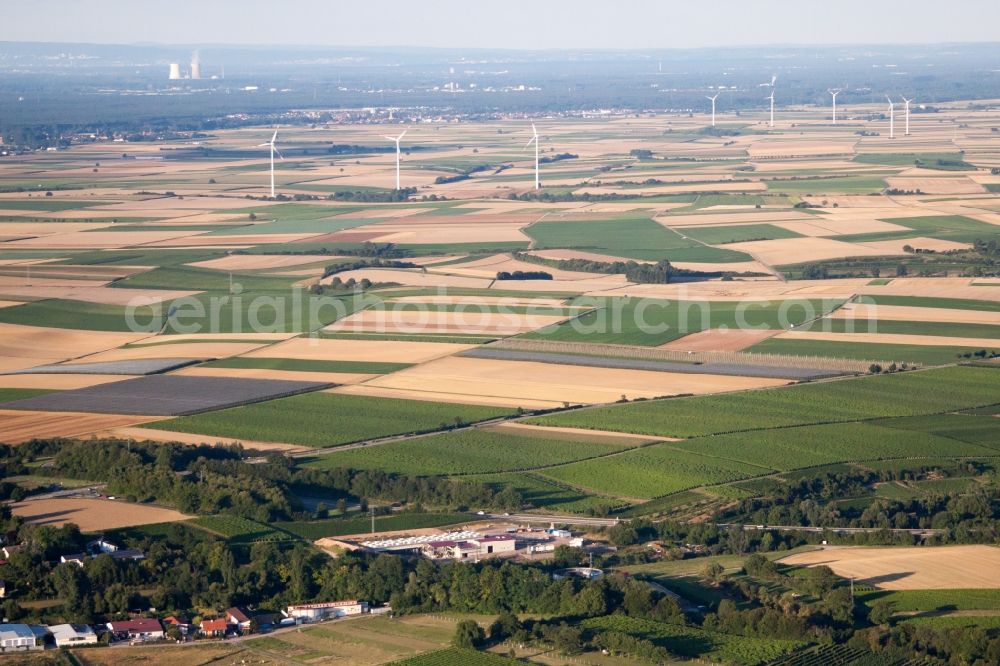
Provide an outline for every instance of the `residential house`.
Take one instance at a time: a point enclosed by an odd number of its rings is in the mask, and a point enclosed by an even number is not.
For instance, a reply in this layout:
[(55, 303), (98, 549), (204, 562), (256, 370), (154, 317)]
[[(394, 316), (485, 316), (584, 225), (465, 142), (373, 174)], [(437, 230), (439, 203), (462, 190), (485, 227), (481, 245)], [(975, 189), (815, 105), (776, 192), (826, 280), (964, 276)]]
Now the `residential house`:
[(164, 630), (159, 620), (152, 618), (140, 618), (124, 621), (116, 621), (107, 623), (107, 627), (115, 640), (137, 640), (142, 641), (159, 640), (164, 638)]
[(200, 625), (200, 634), (210, 637), (224, 637), (229, 629), (229, 625), (225, 617), (208, 620), (203, 620)]
[(250, 631), (253, 618), (251, 614), (247, 609), (236, 607), (231, 607), (225, 613), (225, 617), (229, 624), (234, 626), (242, 633), (247, 633)]
[(516, 539), (511, 535), (503, 534), (458, 541), (449, 540), (433, 541), (424, 545), (423, 549), (424, 555), (432, 559), (475, 560), (503, 553), (514, 553), (516, 549)]

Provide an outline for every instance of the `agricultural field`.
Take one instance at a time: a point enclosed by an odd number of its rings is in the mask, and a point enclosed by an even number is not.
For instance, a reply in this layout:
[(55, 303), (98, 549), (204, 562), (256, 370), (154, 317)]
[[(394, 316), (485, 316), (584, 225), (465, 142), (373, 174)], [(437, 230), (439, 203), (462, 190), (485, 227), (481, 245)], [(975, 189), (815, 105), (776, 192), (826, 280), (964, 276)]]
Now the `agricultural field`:
[(684, 398), (639, 403), (539, 417), (531, 421), (542, 425), (576, 427), (637, 433), (671, 437), (687, 437), (788, 426), (850, 421), (882, 417), (932, 414), (1000, 403), (1000, 374), (988, 368), (953, 367), (811, 384), (715, 396)]
[(802, 566), (821, 564), (828, 566), (840, 576), (855, 578), (859, 583), (869, 585), (879, 590), (893, 591), (971, 589), (990, 590), (994, 592), (1000, 588), (1000, 582), (994, 574), (1000, 558), (1000, 548), (986, 545), (959, 545), (934, 548), (871, 548), (827, 547), (821, 550), (797, 554), (781, 560), (783, 564)]
[(368, 448), (356, 449), (322, 455), (312, 464), (320, 468), (346, 467), (359, 469), (370, 468), (399, 473), (417, 475), (445, 474), (456, 475), (526, 471), (589, 458), (602, 458), (640, 444), (642, 440), (637, 440), (629, 445), (620, 443), (575, 441), (571, 437), (563, 440), (508, 434), (495, 430), (481, 428), (444, 434), (429, 438), (420, 438)]
[(267, 541), (278, 541), (287, 540), (289, 536), (267, 525), (236, 516), (226, 515), (217, 515), (215, 516), (200, 516), (190, 521), (191, 524), (234, 543), (251, 543)]
[(43, 499), (28, 499), (11, 505), (12, 514), (20, 516), (27, 522), (42, 525), (59, 526), (71, 522), (75, 524), (84, 532), (98, 532), (109, 529), (187, 520), (189, 517), (173, 509), (153, 505), (132, 503), (121, 499), (59, 498), (47, 498)]
[(432, 431), (509, 415), (512, 411), (499, 408), (481, 407), (317, 392), (176, 419), (151, 424), (155, 429), (203, 435), (207, 438), (242, 439), (280, 442), (322, 448), (363, 440), (400, 434)]
[[(78, 524), (82, 530), (149, 545), (191, 531), (197, 553), (232, 548), (239, 581), (206, 573), (213, 591), (192, 593), (191, 604), (290, 603), (288, 554), (306, 554), (311, 575), (296, 582), (311, 600), (367, 594), (395, 600), (442, 594), (409, 581), (424, 570), (395, 558), (407, 591), (379, 589), (392, 575), (346, 583), (368, 560), (358, 553), (332, 560), (311, 542), (373, 532), (414, 533), (468, 524), (493, 495), (520, 495), (522, 512), (587, 524), (588, 541), (602, 540), (594, 517), (666, 519), (705, 534), (752, 502), (764, 503), (849, 477), (860, 479), (840, 496), (818, 498), (816, 508), (848, 523), (866, 510), (933, 505), (926, 516), (897, 515), (899, 523), (935, 527), (994, 492), (1000, 457), (1000, 363), (1000, 281), (996, 276), (1000, 205), (995, 133), (1000, 117), (990, 104), (944, 103), (914, 117), (915, 135), (887, 141), (883, 107), (851, 100), (852, 121), (838, 126), (813, 107), (786, 108), (774, 129), (757, 108), (713, 131), (700, 111), (475, 119), (453, 109), (438, 120), (403, 109), (339, 109), (322, 120), (282, 122), (275, 198), (269, 195), (268, 128), (220, 111), (233, 125), (134, 141), (72, 143), (68, 149), (0, 157), (0, 439), (14, 451), (43, 450), (32, 438), (112, 438), (129, 448), (175, 446), (176, 481), (193, 483), (195, 469), (236, 470), (288, 497), (279, 521), (260, 523), (213, 497), (198, 497), (211, 515), (188, 516), (166, 506), (103, 499), (49, 498), (10, 503), (14, 514), (39, 525)], [(707, 563), (739, 581), (746, 554), (781, 539), (781, 572), (822, 564), (857, 579), (861, 604), (891, 601), (895, 621), (959, 628), (998, 625), (949, 613), (998, 611), (995, 546), (836, 548), (813, 552), (795, 532), (722, 531), (699, 556), (650, 562), (643, 543), (593, 553), (600, 566), (648, 579), (712, 613), (725, 598), (750, 608), (733, 588), (699, 580)], [(327, 663), (427, 665), (540, 663), (610, 665), (623, 659), (593, 651), (563, 657), (547, 646), (471, 652), (450, 646), (459, 618), (491, 622), (494, 616), (408, 614), (326, 623), (215, 646), (76, 650), (80, 664)], [(613, 614), (571, 622), (649, 640), (683, 659), (744, 665), (844, 663), (878, 657), (858, 648), (743, 636)], [(5, 479), (16, 493), (90, 483), (45, 473), (61, 460), (47, 453)], [(553, 358), (499, 353), (540, 340), (595, 346)], [(535, 192), (531, 151), (521, 151), (531, 121), (542, 131), (541, 192)], [(393, 155), (382, 135), (411, 126), (401, 157), (399, 192)], [(274, 577), (247, 573), (253, 552), (274, 553)], [(679, 366), (614, 364), (663, 353)], [(187, 445), (234, 443), (253, 451), (198, 449)], [(170, 463), (146, 451), (142, 470)], [(456, 110), (480, 92), (449, 96)], [(658, 535), (667, 552), (686, 542)], [(447, 594), (420, 608), (447, 609)], [(359, 506), (377, 507), (375, 522)]]
[(729, 663), (749, 666), (774, 660), (803, 646), (801, 642), (782, 640), (733, 636), (687, 626), (661, 623), (632, 618), (622, 615), (612, 615), (584, 620), (583, 625), (589, 628), (617, 631), (649, 640), (655, 644), (666, 648), (672, 653), (691, 658), (717, 659)]

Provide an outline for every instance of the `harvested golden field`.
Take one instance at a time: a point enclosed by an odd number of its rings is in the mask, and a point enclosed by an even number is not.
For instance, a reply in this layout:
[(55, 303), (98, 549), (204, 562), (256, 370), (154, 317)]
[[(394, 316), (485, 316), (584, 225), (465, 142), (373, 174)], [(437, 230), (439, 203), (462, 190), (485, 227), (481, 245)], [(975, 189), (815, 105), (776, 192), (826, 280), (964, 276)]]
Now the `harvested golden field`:
[(226, 271), (248, 271), (292, 267), (323, 262), (332, 263), (337, 257), (333, 255), (242, 255), (236, 254), (192, 263), (187, 265), (203, 268)]
[(930, 250), (940, 252), (944, 252), (956, 250), (965, 250), (971, 248), (972, 244), (924, 237), (868, 242), (862, 243), (863, 247), (874, 249), (886, 255), (899, 254), (907, 254), (903, 247), (908, 246), (920, 250)]
[(978, 286), (978, 284), (985, 284), (990, 281), (985, 278), (974, 279), (970, 278), (894, 278), (886, 285), (863, 285), (858, 288), (857, 293), (872, 295), (885, 295), (950, 298), (995, 301), (1000, 301), (1000, 289)]
[(1000, 325), (1000, 313), (976, 310), (883, 305), (860, 303), (847, 303), (841, 308), (831, 314), (829, 318), (865, 320), (869, 319), (903, 321), (948, 322), (974, 324), (989, 324)]
[(163, 645), (135, 646), (120, 646), (113, 649), (73, 649), (73, 656), (84, 666), (186, 666), (212, 664), (220, 666), (249, 663), (267, 666), (281, 662), (248, 654), (237, 644), (229, 645), (218, 643), (180, 645), (178, 646)]
[(886, 179), (887, 184), (892, 188), (908, 191), (919, 191), (924, 194), (948, 195), (984, 193), (985, 189), (979, 184), (968, 178), (963, 177), (891, 177)]
[[(15, 324), (0, 323), (0, 367), (11, 370), (13, 366), (25, 368), (40, 364), (36, 359), (55, 360), (69, 359), (115, 348), (146, 337), (148, 334), (87, 331), (78, 331), (69, 329), (27, 326)], [(12, 363), (4, 363), (3, 359), (9, 359)]]
[(83, 363), (124, 361), (144, 359), (177, 358), (187, 358), (210, 359), (241, 355), (258, 348), (263, 344), (234, 342), (190, 342), (192, 343), (148, 345), (116, 349), (98, 353), (73, 361)]
[(40, 373), (36, 374), (18, 374), (0, 375), (0, 388), (38, 389), (69, 390), (129, 379), (128, 375), (72, 374), (61, 374)]
[(447, 312), (407, 309), (369, 309), (356, 313), (327, 326), (322, 330), (333, 332), (355, 332), (421, 334), (512, 335), (529, 331), (560, 322), (567, 317), (554, 315), (486, 312), (471, 305), (467, 310)]
[(309, 359), (331, 361), (358, 361), (400, 363), (420, 363), (469, 349), (474, 345), (447, 343), (398, 341), (386, 340), (324, 339), (312, 337), (299, 337), (244, 355), (250, 357)]
[(786, 384), (784, 380), (632, 370), (460, 357), (449, 357), (380, 377), (365, 383), (365, 387), (403, 390), (418, 396), (424, 392), (509, 401), (525, 400), (552, 404), (569, 403), (605, 403), (617, 401), (624, 395), (629, 399), (654, 397), (684, 393), (712, 393)]
[[(812, 237), (773, 240), (751, 241), (726, 244), (727, 248), (749, 253), (768, 265), (781, 265), (857, 256), (880, 256), (894, 253), (890, 251), (877, 249), (854, 243), (848, 243), (830, 238)], [(901, 249), (897, 254), (904, 254)]]
[(82, 532), (99, 532), (103, 530), (142, 525), (186, 520), (190, 517), (175, 510), (156, 506), (130, 503), (120, 500), (85, 499), (81, 498), (54, 498), (22, 501), (11, 505), (13, 513), (32, 523), (57, 526), (70, 522), (77, 524)]
[(156, 417), (128, 415), (103, 414), (68, 412), (28, 411), (9, 409), (0, 409), (0, 443), (17, 444), (35, 438), (78, 437), (109, 428), (132, 425), (157, 420)]
[[(328, 382), (332, 384), (354, 384), (373, 378), (377, 374), (277, 370), (266, 368), (233, 368), (211, 367), (187, 367), (176, 371), (171, 374), (210, 377), (226, 377), (258, 379)], [(0, 386), (2, 386), (2, 376), (0, 376)]]
[(401, 285), (430, 288), (444, 287), (488, 289), (493, 278), (478, 278), (427, 273), (418, 270), (381, 268), (364, 268), (362, 269), (341, 272), (322, 280), (322, 284), (329, 284), (335, 278), (339, 278), (345, 282), (352, 278), (359, 282), (363, 279), (367, 279), (374, 283), (396, 283)]
[(298, 445), (282, 443), (216, 438), (204, 435), (137, 427), (123, 426), (121, 427), (110, 427), (105, 430), (95, 431), (94, 435), (99, 437), (130, 438), (137, 441), (172, 442), (191, 445), (210, 444), (221, 444), (226, 445), (238, 442), (248, 449), (293, 453), (315, 451), (315, 449)]
[(686, 351), (740, 351), (776, 335), (779, 331), (774, 330), (706, 329), (706, 330), (691, 334), (661, 345), (659, 348)]
[(783, 564), (806, 566), (827, 565), (841, 577), (854, 577), (857, 582), (886, 590), (952, 589), (1000, 589), (1000, 548), (984, 545), (960, 545), (958, 546), (877, 548), (829, 546), (819, 550), (795, 554), (779, 561)]
[(124, 289), (101, 286), (43, 286), (35, 284), (37, 280), (33, 277), (31, 286), (11, 286), (2, 288), (2, 293), (10, 297), (30, 299), (42, 299), (51, 298), (75, 300), (108, 305), (137, 306), (150, 305), (201, 293), (196, 291), (163, 290), (153, 289)]

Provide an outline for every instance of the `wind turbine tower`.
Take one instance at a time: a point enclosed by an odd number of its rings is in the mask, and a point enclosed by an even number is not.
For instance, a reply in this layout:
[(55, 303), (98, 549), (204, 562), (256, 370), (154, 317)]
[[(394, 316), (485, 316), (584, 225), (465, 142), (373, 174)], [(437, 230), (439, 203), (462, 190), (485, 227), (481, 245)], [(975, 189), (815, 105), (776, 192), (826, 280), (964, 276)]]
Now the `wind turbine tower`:
[(839, 89), (830, 89), (828, 91), (832, 98), (832, 124), (836, 125), (837, 121), (836, 110), (837, 110), (836, 101), (837, 95), (843, 90)]
[(889, 139), (894, 139), (894, 104), (889, 96), (887, 94), (886, 98), (889, 104), (890, 133)]
[(275, 144), (278, 132), (276, 128), (270, 141), (265, 143), (260, 144), (256, 147), (270, 146), (270, 198), (275, 198), (275, 182), (274, 159), (275, 154), (278, 154), (279, 158), (283, 160), (283, 156), (281, 154), (276, 148)]
[(532, 122), (532, 128), (533, 136), (527, 143), (525, 147), (530, 146), (533, 142), (535, 146), (535, 190), (540, 190), (539, 159), (539, 136), (535, 124)]
[(770, 85), (771, 89), (771, 92), (768, 98), (766, 98), (770, 100), (770, 118), (769, 125), (772, 129), (774, 126), (774, 96), (776, 79), (776, 75), (773, 75)]
[(407, 132), (408, 129), (402, 132), (399, 136), (395, 137), (385, 135), (384, 138), (395, 142), (396, 150), (396, 190), (401, 190), (400, 169), (400, 142)]
[(904, 102), (905, 106), (905, 127), (904, 136), (910, 136), (910, 104), (912, 101), (912, 97), (911, 100), (901, 96)]
[(716, 125), (716, 100), (720, 94), (718, 92), (713, 96), (706, 96), (706, 100), (707, 99), (711, 101), (711, 126), (714, 128)]

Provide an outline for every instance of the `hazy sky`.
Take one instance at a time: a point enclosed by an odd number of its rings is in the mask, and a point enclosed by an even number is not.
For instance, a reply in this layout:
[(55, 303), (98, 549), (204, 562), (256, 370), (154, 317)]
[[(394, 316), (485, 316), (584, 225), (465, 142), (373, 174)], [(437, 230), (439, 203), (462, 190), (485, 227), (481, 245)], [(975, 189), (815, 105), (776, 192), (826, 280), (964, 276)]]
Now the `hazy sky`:
[(156, 42), (170, 44), (296, 44), (350, 46), (397, 46), (543, 48), (672, 48), (781, 43), (903, 43), (1000, 41), (1000, 0), (686, 0), (90, 0), (7, 0), (3, 11), (5, 28), (0, 40), (117, 43)]

